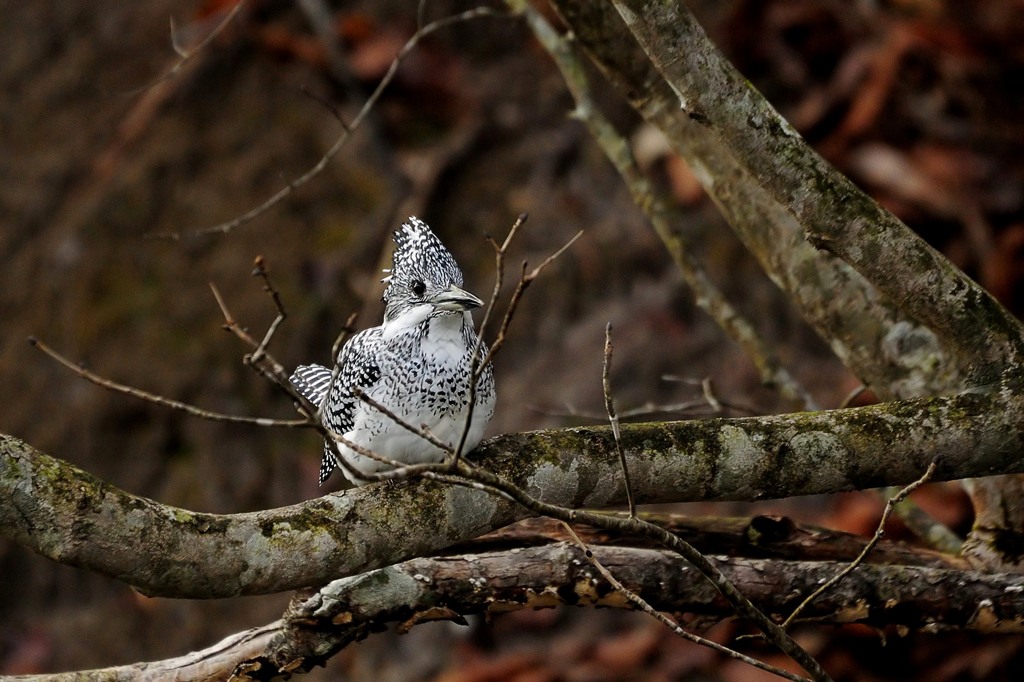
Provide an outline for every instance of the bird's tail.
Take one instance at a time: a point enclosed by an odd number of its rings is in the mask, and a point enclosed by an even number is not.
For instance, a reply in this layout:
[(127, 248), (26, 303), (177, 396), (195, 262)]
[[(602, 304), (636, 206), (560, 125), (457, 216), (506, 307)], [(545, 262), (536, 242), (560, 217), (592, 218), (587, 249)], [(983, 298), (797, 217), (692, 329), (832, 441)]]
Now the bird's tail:
[(332, 372), (328, 368), (314, 364), (300, 366), (296, 369), (289, 379), (292, 385), (306, 398), (314, 405), (319, 407), (326, 396), (330, 383)]
[[(289, 380), (296, 389), (314, 405), (320, 407), (326, 397), (332, 376), (332, 371), (325, 367), (314, 364), (297, 367)], [(337, 464), (335, 456), (329, 445), (325, 444), (325, 448), (319, 471), (319, 485), (323, 484)]]

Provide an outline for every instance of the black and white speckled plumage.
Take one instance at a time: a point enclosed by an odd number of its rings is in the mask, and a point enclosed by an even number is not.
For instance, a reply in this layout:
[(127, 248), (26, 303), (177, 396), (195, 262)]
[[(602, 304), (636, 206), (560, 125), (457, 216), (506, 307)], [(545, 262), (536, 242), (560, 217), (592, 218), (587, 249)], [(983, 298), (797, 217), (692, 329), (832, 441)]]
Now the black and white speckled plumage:
[[(413, 426), (425, 425), (435, 437), (454, 446), (460, 440), (468, 412), (470, 361), (477, 338), (469, 311), (482, 302), (461, 288), (463, 276), (454, 259), (425, 223), (412, 216), (394, 235), (396, 247), (383, 298), (386, 305), (383, 325), (357, 333), (344, 345), (336, 361), (340, 369), (337, 380), (331, 385), (332, 370), (318, 365), (299, 366), (290, 380), (309, 401), (321, 407), (325, 426), (353, 442), (376, 453), (407, 464), (442, 460), (445, 453), (424, 439), (410, 432), (352, 393), (355, 386)], [(496, 393), (490, 365), (480, 376), (471, 426), (464, 447), (467, 452), (478, 444), (493, 413)], [(365, 473), (383, 470), (387, 466), (337, 443), (346, 462)], [(338, 465), (330, 443), (326, 443), (319, 476), (321, 484)], [(352, 476), (342, 467), (343, 473), (357, 484), (365, 482)]]

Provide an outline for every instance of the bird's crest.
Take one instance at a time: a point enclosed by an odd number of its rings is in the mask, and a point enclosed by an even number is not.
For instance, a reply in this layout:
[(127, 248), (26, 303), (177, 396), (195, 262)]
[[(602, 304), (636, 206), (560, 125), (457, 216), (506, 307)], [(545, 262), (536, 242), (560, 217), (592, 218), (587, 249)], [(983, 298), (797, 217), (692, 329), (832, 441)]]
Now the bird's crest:
[(388, 284), (383, 296), (385, 302), (390, 303), (401, 296), (395, 294), (403, 292), (415, 280), (428, 281), (440, 287), (445, 287), (451, 284), (462, 286), (464, 277), (453, 256), (426, 224), (416, 217), (410, 217), (394, 234), (395, 248), (390, 269), (384, 271), (388, 275), (381, 281)]

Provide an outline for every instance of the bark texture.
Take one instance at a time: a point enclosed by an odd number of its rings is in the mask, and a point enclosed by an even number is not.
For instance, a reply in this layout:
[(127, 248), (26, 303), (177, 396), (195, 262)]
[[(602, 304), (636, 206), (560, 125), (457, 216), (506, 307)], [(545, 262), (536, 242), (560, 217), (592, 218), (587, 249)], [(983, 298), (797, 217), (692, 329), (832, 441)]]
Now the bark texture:
[[(1005, 381), (1018, 382), (1023, 370), (1024, 328), (997, 301), (815, 153), (798, 134), (716, 49), (685, 5), (679, 1), (595, 3), (552, 0), (598, 68), (643, 117), (663, 131), (677, 153), (685, 158), (740, 238), (847, 367), (884, 399), (937, 395)], [(978, 522), (963, 552), (978, 565), (1010, 568), (1023, 566), (1014, 538), (1024, 536), (1024, 500), (1017, 494), (1024, 485), (1016, 478), (997, 478), (969, 482)]]
[[(541, 546), (436, 558), (419, 558), (330, 583), (311, 595), (294, 599), (281, 620), (228, 638), (214, 646), (179, 658), (66, 675), (40, 676), (39, 680), (126, 680), (159, 675), (178, 675), (180, 679), (222, 679), (231, 673), (238, 679), (264, 680), (309, 670), (324, 663), (337, 651), (391, 624), (403, 632), (421, 623), (443, 620), (465, 623), (464, 616), (560, 606), (600, 607), (633, 609), (632, 603), (603, 579), (579, 546), (561, 541)], [(995, 633), (1024, 633), (1024, 580), (1020, 576), (918, 566), (868, 565), (864, 565), (814, 602), (803, 612), (803, 621), (838, 625), (851, 623), (933, 632), (950, 629)], [(679, 556), (665, 550), (590, 545), (595, 557), (625, 586), (660, 611), (715, 621), (733, 612), (715, 588)], [(765, 612), (784, 619), (809, 593), (845, 567), (841, 563), (738, 558), (717, 559), (718, 567)]]
[[(231, 515), (198, 514), (125, 493), (8, 435), (0, 438), (0, 528), (5, 536), (55, 560), (110, 575), (152, 595), (198, 598), (259, 594), (324, 584), (330, 580), (436, 552), (529, 515), (516, 504), (481, 491), (426, 481), (370, 486), (278, 509)], [(942, 454), (934, 480), (948, 480), (994, 473), (1023, 471), (1024, 398), (1008, 392), (924, 399), (828, 412), (738, 419), (623, 425), (622, 439), (639, 503), (660, 503), (715, 499), (753, 500), (905, 484), (918, 478), (938, 452)], [(610, 429), (597, 427), (507, 435), (483, 443), (474, 456), (483, 467), (549, 503), (574, 508), (600, 508), (625, 502), (620, 468)]]

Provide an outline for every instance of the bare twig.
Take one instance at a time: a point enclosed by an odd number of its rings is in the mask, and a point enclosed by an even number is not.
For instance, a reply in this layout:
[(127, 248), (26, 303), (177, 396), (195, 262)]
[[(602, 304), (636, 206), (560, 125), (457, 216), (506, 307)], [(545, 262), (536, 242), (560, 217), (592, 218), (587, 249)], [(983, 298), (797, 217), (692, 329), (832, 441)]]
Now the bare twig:
[[(909, 530), (923, 542), (933, 549), (953, 555), (960, 555), (964, 541), (956, 532), (933, 517), (910, 498), (903, 498), (895, 504), (895, 513)], [(895, 495), (899, 489), (895, 487), (886, 487), (882, 493), (886, 498)]]
[(250, 424), (261, 426), (295, 428), (308, 428), (313, 426), (307, 419), (287, 420), (226, 414), (208, 410), (109, 380), (78, 365), (34, 337), (30, 337), (28, 342), (82, 378), (96, 385), (112, 391), (213, 421)]
[[(349, 338), (355, 331), (355, 322), (358, 316), (358, 312), (353, 312), (349, 316), (332, 344), (331, 356), (332, 368), (331, 378), (324, 392), (325, 401), (331, 393), (341, 373), (341, 360), (340, 356), (342, 348)], [(312, 416), (322, 427), (322, 409), (325, 403), (321, 402), (321, 404), (315, 406)]]
[(563, 254), (578, 239), (582, 236), (583, 230), (579, 231), (562, 246), (531, 271), (527, 272), (527, 263), (523, 263), (520, 279), (510, 299), (496, 338), (492, 344), (489, 351), (482, 362), (481, 366), (487, 365), (504, 344), (506, 333), (524, 292), (546, 267)]
[[(505, 262), (507, 251), (512, 241), (528, 218), (528, 214), (522, 212), (514, 222), (502, 244), (498, 245), (493, 239), (487, 238), (495, 250), (495, 283), (483, 318), (478, 329), (478, 342), (474, 352), (474, 361), (478, 360), (478, 352), (485, 335), (499, 296), (501, 288), (504, 282)], [(489, 355), (482, 361), (477, 364), (484, 368), (489, 360)], [(479, 372), (474, 371), (475, 376), (479, 379)]]
[(722, 412), (722, 405), (714, 394), (712, 383), (710, 377), (707, 377), (702, 380), (701, 385), (702, 392), (709, 405), (717, 412)]
[(417, 10), (417, 27), (421, 29), (424, 25), (426, 16), (426, 10), (427, 0), (419, 0)]
[(564, 528), (584, 553), (587, 559), (610, 585), (643, 612), (657, 620), (670, 629), (678, 636), (699, 645), (704, 646), (730, 657), (783, 678), (800, 682), (806, 682), (806, 678), (765, 663), (698, 635), (688, 632), (673, 620), (655, 609), (638, 594), (623, 585), (596, 557), (594, 553), (569, 524), (562, 522)]
[(844, 397), (839, 406), (839, 409), (847, 408), (859, 397), (867, 391), (868, 387), (864, 384), (860, 384), (852, 390)]
[(346, 133), (352, 134), (352, 130), (339, 109), (324, 97), (314, 92), (304, 85), (301, 89), (304, 94), (311, 99), (319, 104), (332, 115)]
[[(462, 22), (484, 17), (507, 17), (508, 15), (487, 7), (478, 7), (432, 21), (418, 28), (401, 49), (386, 73), (348, 126), (343, 126), (342, 132), (328, 150), (315, 165), (298, 177), (290, 181), (280, 190), (260, 204), (246, 212), (230, 220), (205, 228), (193, 231), (195, 235), (225, 234), (240, 226), (249, 222), (263, 214), (321, 173), (344, 146), (354, 131), (358, 129), (365, 118), (374, 107), (384, 91), (393, 80), (402, 62), (408, 55), (426, 37), (443, 28)], [(179, 232), (157, 236), (179, 238)]]
[[(495, 307), (503, 284), (504, 270), (504, 260), (507, 249), (518, 230), (524, 224), (528, 217), (526, 213), (521, 213), (514, 222), (502, 246), (495, 248), (495, 283), (482, 320), (477, 333), (477, 338), (471, 355), (470, 370), (469, 393), (467, 411), (460, 437), (457, 445), (452, 453), (452, 458), (457, 461), (463, 454), (465, 443), (471, 427), (473, 414), (475, 410), (478, 385), (482, 372), (486, 371), (489, 360), (482, 362), (480, 352), (483, 344), (488, 323)], [(421, 2), (419, 9), (422, 15), (426, 4)], [(494, 245), (493, 240), (489, 240)]]
[(410, 423), (382, 404), (368, 395), (360, 387), (353, 387), (352, 392), (358, 399), (364, 402), (383, 414), (399, 426), (420, 437), (439, 448), (450, 454), (454, 454), (455, 450), (453, 446), (438, 439), (421, 425), (415, 425)]
[(125, 94), (129, 96), (140, 94), (155, 87), (160, 84), (177, 76), (187, 64), (210, 45), (238, 15), (246, 4), (246, 0), (238, 0), (234, 5), (224, 16), (214, 29), (199, 43), (193, 47), (187, 49), (178, 44), (177, 29), (173, 16), (170, 21), (171, 45), (180, 58), (174, 65), (162, 74), (145, 85), (126, 92)]
[(610, 376), (610, 372), (613, 349), (611, 337), (612, 327), (610, 322), (606, 324), (605, 337), (604, 356), (602, 371), (602, 381), (604, 398), (607, 416), (611, 426), (617, 454), (621, 465), (630, 518), (636, 518), (636, 506), (633, 494), (629, 471), (622, 444), (618, 418), (615, 409)]
[(271, 297), (277, 310), (277, 314), (260, 343), (249, 357), (247, 362), (256, 363), (263, 359), (266, 349), (281, 323), (286, 319), (287, 315), (279, 292), (272, 284), (262, 255), (258, 255), (255, 259), (252, 274), (263, 280), (265, 290)]
[[(636, 407), (624, 410), (616, 410), (619, 420), (650, 416), (656, 414), (675, 414), (695, 416), (726, 414), (727, 410), (736, 413), (754, 416), (763, 413), (749, 406), (721, 399), (713, 394), (710, 382), (706, 379), (700, 380), (663, 374), (662, 380), (679, 382), (701, 387), (701, 398), (674, 403), (657, 403), (650, 401)], [(607, 411), (601, 413), (578, 410), (573, 405), (567, 405), (562, 411), (533, 406), (529, 409), (547, 416), (577, 418), (601, 422), (608, 420)], [(705, 408), (699, 411), (695, 408)]]
[(332, 361), (337, 362), (340, 351), (344, 344), (355, 331), (355, 324), (358, 317), (358, 312), (352, 312), (349, 316), (332, 345)]
[[(709, 407), (705, 399), (674, 403), (659, 404), (649, 401), (632, 409), (622, 410), (617, 413), (619, 420), (629, 419), (659, 414), (675, 414), (693, 416), (720, 414)], [(607, 412), (588, 411), (575, 409), (571, 404), (566, 404), (564, 410), (556, 410), (533, 406), (528, 406), (533, 411), (546, 416), (557, 417), (566, 417), (589, 420), (597, 422), (603, 422), (608, 420)], [(699, 412), (694, 408), (705, 408)]]
[(758, 415), (764, 412), (755, 409), (750, 405), (738, 403), (734, 401), (726, 401), (719, 398), (715, 395), (712, 382), (710, 377), (706, 377), (699, 379), (669, 374), (665, 374), (661, 376), (662, 381), (678, 382), (701, 387), (701, 392), (709, 406), (716, 412), (723, 412), (722, 408), (727, 407), (734, 411), (750, 415)]
[[(258, 359), (254, 359), (254, 354), (248, 354), (243, 361), (270, 382), (286, 390), (293, 398), (298, 394), (288, 380), (288, 375), (281, 363), (263, 349)], [(219, 289), (211, 282), (209, 286), (225, 320), (224, 328), (255, 350), (261, 348), (261, 343), (256, 341), (245, 328), (239, 325), (228, 309)]]
[(935, 471), (938, 462), (936, 458), (929, 466), (923, 475), (918, 479), (905, 487), (888, 500), (874, 535), (856, 558), (841, 571), (823, 584), (803, 601), (786, 619), (781, 625), (783, 629), (788, 628), (805, 608), (823, 593), (831, 588), (863, 563), (867, 556), (884, 536), (884, 529), (897, 504), (930, 479)]

